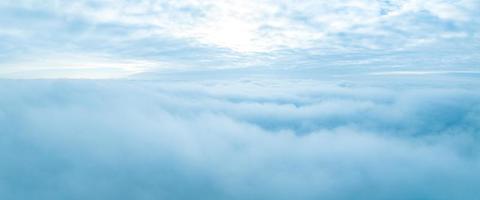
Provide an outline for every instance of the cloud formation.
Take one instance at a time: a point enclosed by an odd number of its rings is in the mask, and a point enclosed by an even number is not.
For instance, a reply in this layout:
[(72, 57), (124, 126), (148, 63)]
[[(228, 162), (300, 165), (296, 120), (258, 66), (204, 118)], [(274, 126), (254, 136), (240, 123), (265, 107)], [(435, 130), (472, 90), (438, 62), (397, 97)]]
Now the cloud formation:
[(162, 35), (170, 37), (193, 39), (201, 43), (230, 49), (241, 52), (262, 51), (268, 51), (285, 48), (309, 48), (320, 43), (324, 46), (330, 46), (343, 40), (341, 34), (345, 34), (352, 39), (339, 45), (347, 45), (353, 41), (353, 45), (370, 46), (383, 45), (373, 41), (358, 41), (366, 37), (386, 37), (395, 42), (405, 42), (397, 39), (403, 38), (413, 43), (423, 39), (432, 40), (442, 37), (465, 37), (476, 32), (470, 32), (463, 26), (470, 26), (479, 18), (476, 9), (480, 6), (477, 1), (467, 0), (453, 2), (440, 0), (416, 1), (412, 0), (384, 1), (372, 0), (363, 2), (347, 0), (331, 2), (306, 1), (300, 2), (286, 0), (282, 1), (228, 1), (196, 1), (192, 0), (178, 1), (153, 1), (149, 0), (137, 1), (88, 1), (52, 2), (40, 5), (34, 1), (24, 1), (24, 7), (50, 10), (51, 14), (73, 17), (79, 17), (95, 23), (111, 23), (139, 27), (127, 30), (129, 38), (149, 37), (153, 35)]
[[(313, 67), (320, 68), (331, 63), (325, 60), (332, 58), (343, 60), (345, 55), (355, 58), (352, 63), (368, 63), (368, 55), (394, 56), (409, 59), (414, 53), (426, 54), (433, 60), (447, 60), (449, 68), (455, 68), (466, 57), (478, 57), (479, 47), (479, 2), (475, 0), (450, 1), (440, 0), (417, 1), (413, 0), (379, 0), (359, 1), (345, 0), (331, 2), (282, 0), (208, 1), (185, 0), (177, 1), (139, 0), (108, 0), (94, 1), (88, 0), (66, 1), (49, 0), (40, 2), (29, 0), (9, 0), (0, 2), (0, 26), (0, 60), (1, 64), (0, 77), (15, 78), (117, 78), (145, 71), (181, 69), (268, 67), (274, 68), (293, 67)], [(479, 59), (467, 59), (469, 64), (476, 67)], [(454, 55), (453, 58), (437, 55), (438, 50), (442, 54)], [(427, 62), (427, 66), (437, 66), (437, 61)]]
[(429, 74), (414, 78), (401, 75), (354, 76), (343, 80), (271, 79), (245, 78), (236, 80), (186, 81), (159, 81), (121, 80), (115, 81), (35, 80), (0, 80), (0, 196), (7, 199), (212, 199), (474, 199), (478, 197), (480, 154), (478, 134), (480, 130), (480, 96), (476, 90), (479, 84), (476, 74)]
[[(314, 199), (478, 199), (480, 182), (480, 99), (479, 89), (480, 42), (480, 3), (476, 0), (447, 1), (443, 0), (292, 1), (288, 0), (184, 0), (180, 1), (136, 0), (84, 0), (68, 1), (2, 0), (0, 4), (0, 79), (0, 92), (0, 199), (11, 199)], [(14, 78), (116, 78), (129, 77), (116, 80), (16, 80)]]

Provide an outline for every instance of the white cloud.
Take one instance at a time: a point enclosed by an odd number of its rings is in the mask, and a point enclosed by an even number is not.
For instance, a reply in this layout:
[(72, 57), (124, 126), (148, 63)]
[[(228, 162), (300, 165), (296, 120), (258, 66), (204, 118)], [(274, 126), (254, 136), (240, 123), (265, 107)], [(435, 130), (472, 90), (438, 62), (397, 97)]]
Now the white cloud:
[[(313, 1), (274, 1), (264, 0), (232, 1), (228, 0), (216, 1), (146, 1), (91, 1), (51, 2), (52, 9), (67, 16), (76, 15), (84, 16), (98, 23), (118, 23), (151, 26), (153, 30), (152, 34), (158, 34), (176, 38), (192, 39), (201, 44), (230, 49), (239, 52), (264, 52), (281, 49), (321, 47), (330, 47), (335, 43), (334, 38), (339, 34), (349, 34), (359, 29), (373, 31), (362, 33), (367, 36), (382, 31), (390, 35), (395, 33), (386, 29), (385, 24), (392, 26), (399, 26), (413, 38), (430, 31), (444, 31), (433, 23), (430, 27), (417, 23), (423, 18), (422, 11), (442, 20), (449, 20), (460, 23), (473, 21), (478, 18), (474, 8), (479, 6), (477, 2), (468, 0), (455, 2), (436, 0), (423, 1), (409, 0), (387, 1), (352, 1), (348, 0), (331, 2)], [(410, 27), (417, 27), (410, 31)]]
[[(34, 68), (43, 64), (37, 58), (49, 53), (50, 63), (60, 62), (91, 69), (87, 61), (80, 61), (73, 56), (61, 57), (61, 55), (91, 55), (95, 57), (107, 57), (110, 63), (94, 64), (101, 71), (114, 66), (115, 74), (81, 73), (72, 74), (60, 72), (42, 75), (34, 78), (64, 74), (64, 78), (73, 77), (100, 77), (113, 77), (126, 76), (145, 69), (144, 63), (149, 63), (148, 71), (163, 67), (188, 69), (261, 67), (276, 68), (296, 68), (329, 66), (331, 58), (361, 57), (351, 63), (366, 63), (364, 59), (370, 55), (378, 56), (379, 52), (411, 60), (415, 55), (401, 53), (415, 51), (423, 55), (426, 48), (433, 52), (456, 50), (451, 54), (474, 57), (478, 49), (478, 1), (472, 0), (455, 1), (431, 0), (426, 1), (408, 0), (382, 1), (378, 0), (360, 1), (345, 0), (332, 2), (318, 1), (260, 0), (234, 1), (196, 1), (192, 0), (170, 1), (141, 0), (137, 1), (117, 0), (93, 1), (89, 0), (67, 1), (50, 0), (41, 2), (28, 0), (14, 1), (0, 2), (1, 16), (0, 61), (2, 65), (1, 74), (22, 74), (25, 68)], [(434, 53), (430, 54), (431, 63), (421, 63), (433, 67), (439, 65), (432, 60), (442, 59)], [(125, 70), (125, 60), (138, 62), (138, 67)], [(457, 63), (452, 59), (450, 67), (454, 68), (465, 63)], [(478, 62), (474, 61), (469, 64), (474, 67)], [(34, 63), (22, 62), (31, 59)]]
[(480, 97), (474, 88), (478, 87), (478, 79), (455, 76), (427, 74), (420, 78), (371, 76), (346, 78), (350, 82), (326, 81), (256, 79), (197, 81), (94, 81), (55, 80), (33, 81), (0, 80), (0, 125), (2, 131), (0, 137), (0, 196), (10, 199), (52, 198), (123, 199), (189, 199), (196, 198), (209, 199), (352, 199), (384, 199), (394, 196), (402, 199), (477, 198), (480, 163), (477, 134), (479, 130)]

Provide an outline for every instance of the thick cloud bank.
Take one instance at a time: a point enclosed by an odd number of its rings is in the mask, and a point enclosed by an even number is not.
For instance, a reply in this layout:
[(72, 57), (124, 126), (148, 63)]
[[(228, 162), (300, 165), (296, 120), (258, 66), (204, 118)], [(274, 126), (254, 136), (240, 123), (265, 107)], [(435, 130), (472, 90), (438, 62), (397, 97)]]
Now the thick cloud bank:
[(145, 81), (3, 80), (0, 84), (0, 199), (257, 199), (478, 199), (480, 183), (480, 98), (478, 77), (466, 74), (404, 76), (400, 75), (367, 77), (341, 80), (283, 80), (241, 79), (237, 81)]

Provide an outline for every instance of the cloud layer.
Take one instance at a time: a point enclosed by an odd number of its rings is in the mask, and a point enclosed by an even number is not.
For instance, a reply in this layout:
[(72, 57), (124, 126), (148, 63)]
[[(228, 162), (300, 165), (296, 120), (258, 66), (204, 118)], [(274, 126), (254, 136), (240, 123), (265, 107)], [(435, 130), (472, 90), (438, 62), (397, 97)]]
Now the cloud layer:
[[(34, 1), (26, 1), (3, 3), (9, 6), (37, 10), (53, 17), (57, 15), (74, 18), (80, 18), (95, 23), (110, 23), (129, 26), (125, 31), (126, 35), (121, 35), (124, 39), (148, 37), (157, 35), (178, 38), (189, 38), (201, 43), (242, 52), (260, 51), (267, 51), (286, 48), (303, 48), (318, 47), (319, 42), (322, 46), (341, 45), (354, 45), (370, 47), (385, 45), (371, 40), (367, 37), (386, 38), (395, 45), (400, 45), (404, 42), (414, 43), (424, 40), (434, 40), (444, 37), (466, 37), (476, 34), (477, 30), (465, 27), (477, 23), (478, 15), (476, 11), (480, 4), (473, 0), (452, 1), (434, 0), (423, 1), (407, 0), (384, 1), (374, 0), (361, 2), (348, 0), (331, 2), (305, 1), (300, 2), (287, 0), (281, 1), (259, 0), (237, 1), (197, 1), (193, 0), (175, 1), (154, 1), (150, 0), (130, 1), (117, 0), (93, 1), (86, 0), (65, 2), (55, 1), (40, 4)], [(350, 41), (342, 41), (349, 37)]]
[[(269, 67), (273, 68), (294, 67), (321, 67), (331, 64), (327, 59), (343, 60), (345, 56), (352, 58), (351, 63), (365, 63), (371, 54), (378, 54), (382, 57), (396, 56), (410, 60), (413, 54), (426, 54), (432, 61), (426, 62), (428, 66), (437, 66), (436, 60), (447, 61), (449, 69), (466, 62), (471, 67), (478, 67), (478, 56), (479, 49), (480, 5), (476, 0), (449, 1), (443, 0), (375, 0), (361, 1), (343, 0), (334, 2), (275, 0), (256, 0), (234, 1), (227, 0), (201, 1), (192, 0), (172, 1), (144, 0), (107, 0), (95, 1), (87, 0), (65, 1), (48, 0), (40, 2), (29, 0), (8, 0), (0, 2), (0, 59), (0, 77), (17, 78), (117, 78), (145, 71), (183, 69)], [(443, 54), (454, 56), (446, 58)]]
[(289, 199), (478, 199), (480, 160), (479, 138), (480, 126), (480, 96), (475, 89), (480, 85), (475, 74), (429, 74), (410, 78), (401, 75), (356, 77), (328, 80), (270, 79), (248, 78), (225, 81), (114, 81), (36, 80), (26, 81), (4, 80), (0, 82), (0, 197), (8, 199)]

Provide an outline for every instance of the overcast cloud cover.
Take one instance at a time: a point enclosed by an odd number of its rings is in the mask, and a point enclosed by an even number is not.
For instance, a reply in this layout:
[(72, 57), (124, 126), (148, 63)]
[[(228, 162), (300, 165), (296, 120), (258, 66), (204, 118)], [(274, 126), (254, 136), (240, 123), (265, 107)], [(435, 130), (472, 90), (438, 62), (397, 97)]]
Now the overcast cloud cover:
[(119, 78), (142, 72), (202, 69), (249, 68), (315, 68), (327, 66), (341, 68), (347, 65), (367, 65), (374, 68), (395, 67), (404, 67), (436, 69), (448, 67), (467, 70), (478, 67), (480, 28), (480, 1), (476, 0), (367, 0), (363, 1), (353, 0), (322, 1), (312, 0), (301, 1), (283, 0), (124, 0), (78, 0), (72, 1), (50, 0), (1, 0), (0, 8), (0, 78)]
[(176, 199), (332, 199), (439, 199), (480, 199), (480, 76), (480, 0), (413, 0), (321, 1), (257, 0), (232, 1), (82, 0), (68, 1), (2, 0), (0, 6), (0, 199), (13, 200), (48, 199), (137, 199), (141, 200)]

